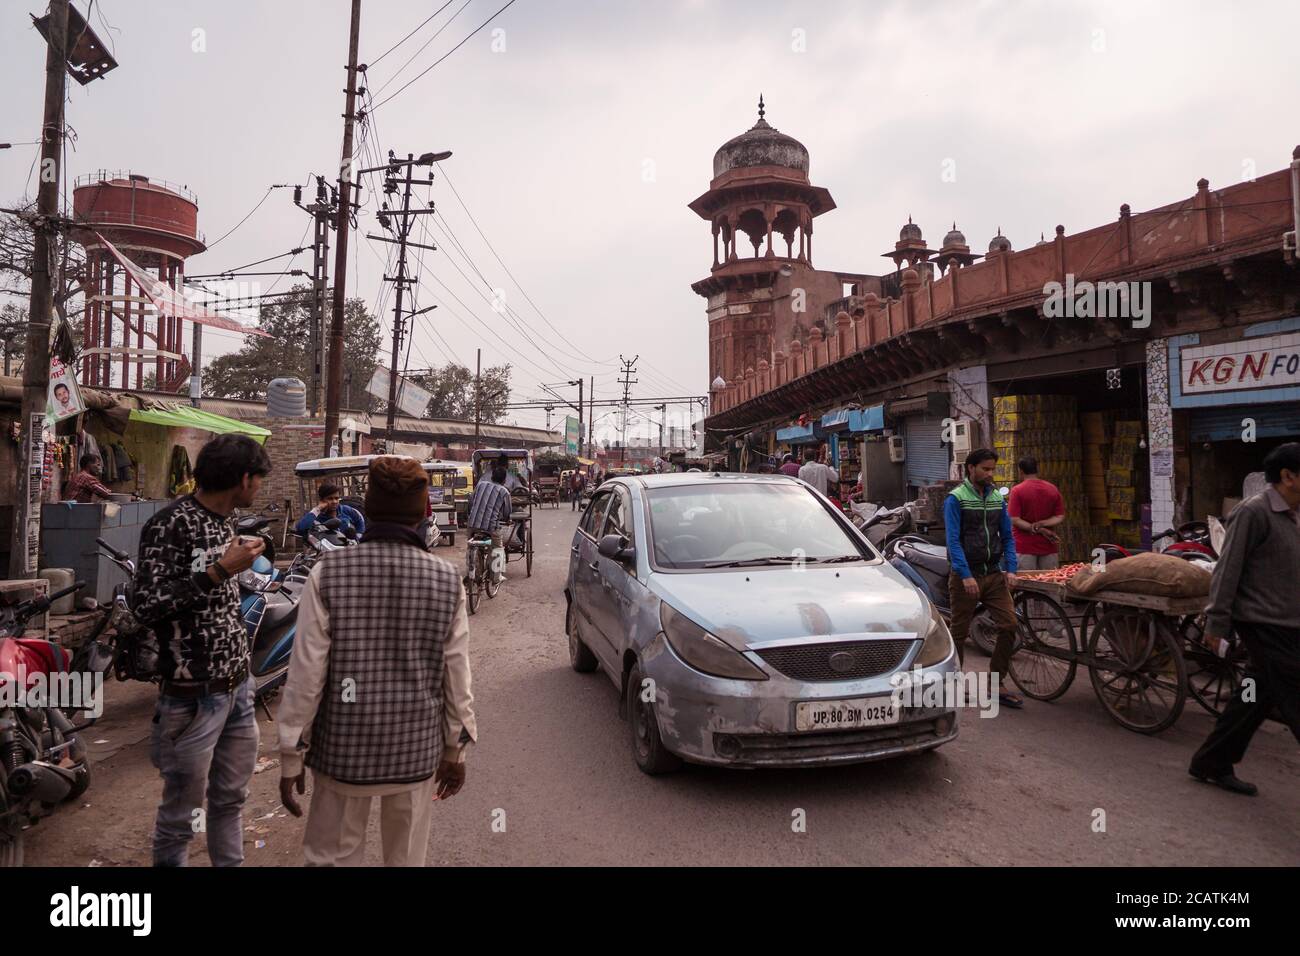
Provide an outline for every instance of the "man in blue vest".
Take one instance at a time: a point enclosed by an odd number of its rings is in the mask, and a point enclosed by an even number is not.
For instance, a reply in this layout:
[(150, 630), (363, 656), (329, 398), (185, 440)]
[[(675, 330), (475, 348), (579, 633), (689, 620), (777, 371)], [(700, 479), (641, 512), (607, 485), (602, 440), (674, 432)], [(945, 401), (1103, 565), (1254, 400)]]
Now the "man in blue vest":
[[(1016, 634), (1016, 621), (1010, 588), (1014, 584), (1017, 561), (1011, 521), (1005, 502), (993, 485), (993, 475), (998, 456), (990, 448), (972, 450), (965, 459), (965, 481), (947, 495), (944, 510), (945, 530), (950, 566), (951, 631), (960, 655), (977, 607), (981, 604), (991, 612), (998, 634), (989, 669), (1005, 685)], [(1003, 688), (999, 695), (1000, 703), (1015, 708), (1023, 707), (1023, 699)]]

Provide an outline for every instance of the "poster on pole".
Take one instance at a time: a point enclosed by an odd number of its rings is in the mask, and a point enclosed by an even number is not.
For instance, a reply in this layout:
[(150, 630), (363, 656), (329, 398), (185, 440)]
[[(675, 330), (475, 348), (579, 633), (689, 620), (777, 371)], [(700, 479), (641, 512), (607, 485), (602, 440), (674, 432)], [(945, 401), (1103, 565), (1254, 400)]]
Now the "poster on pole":
[[(398, 375), (397, 407), (410, 416), (419, 418), (425, 415), (434, 396), (424, 389)], [(377, 366), (367, 387), (367, 392), (385, 401), (389, 399), (390, 379), (389, 370), (381, 366)]]
[(575, 418), (571, 416), (566, 416), (565, 423), (565, 448), (567, 453), (571, 455), (577, 455), (581, 438), (580, 433), (580, 422)]
[(75, 379), (73, 367), (66, 364), (56, 356), (51, 358), (47, 396), (46, 422), (55, 423), (82, 413), (86, 408)]

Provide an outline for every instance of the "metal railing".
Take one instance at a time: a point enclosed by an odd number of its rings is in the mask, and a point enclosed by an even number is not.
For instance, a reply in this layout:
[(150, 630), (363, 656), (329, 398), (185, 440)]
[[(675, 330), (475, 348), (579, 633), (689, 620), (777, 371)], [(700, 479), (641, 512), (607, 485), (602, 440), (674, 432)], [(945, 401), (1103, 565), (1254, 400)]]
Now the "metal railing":
[[(127, 170), (101, 170), (81, 175), (74, 179), (74, 187), (119, 181), (129, 182), (133, 181), (142, 186), (156, 186), (174, 193), (197, 206), (198, 202), (196, 194), (186, 186), (153, 178)], [(137, 177), (134, 181), (131, 177)]]

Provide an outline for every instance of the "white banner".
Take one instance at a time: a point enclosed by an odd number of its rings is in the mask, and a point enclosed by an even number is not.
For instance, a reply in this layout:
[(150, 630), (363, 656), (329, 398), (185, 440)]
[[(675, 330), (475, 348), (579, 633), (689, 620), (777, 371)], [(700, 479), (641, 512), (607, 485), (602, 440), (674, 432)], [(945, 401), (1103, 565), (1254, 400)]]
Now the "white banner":
[(234, 319), (212, 312), (188, 300), (183, 293), (177, 291), (129, 259), (100, 234), (96, 233), (97, 237), (124, 268), (150, 301), (159, 315), (175, 317), (206, 325), (246, 334), (270, 337), (267, 332), (245, 326)]
[(78, 415), (86, 409), (73, 373), (73, 367), (64, 364), (57, 356), (51, 356), (47, 400), (46, 421), (53, 423)]
[[(427, 411), (429, 404), (433, 399), (433, 395), (417, 385), (398, 376), (397, 407), (412, 417), (423, 417)], [(377, 366), (367, 387), (369, 393), (385, 401), (389, 400), (390, 376), (389, 370), (381, 366)]]
[(1183, 347), (1180, 352), (1181, 391), (1185, 395), (1210, 394), (1227, 391), (1284, 387), (1300, 385), (1300, 332), (1254, 338), (1217, 345)]

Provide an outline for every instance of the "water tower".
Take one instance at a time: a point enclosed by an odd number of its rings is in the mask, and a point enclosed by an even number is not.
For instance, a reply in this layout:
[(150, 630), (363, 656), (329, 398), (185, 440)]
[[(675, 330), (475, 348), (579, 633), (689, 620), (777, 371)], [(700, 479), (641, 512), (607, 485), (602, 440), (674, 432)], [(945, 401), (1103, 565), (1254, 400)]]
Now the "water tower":
[[(190, 363), (183, 353), (183, 319), (158, 315), (152, 304), (95, 234), (100, 233), (126, 257), (177, 291), (182, 291), (185, 259), (206, 249), (204, 235), (197, 229), (197, 198), (186, 188), (129, 172), (100, 171), (77, 178), (73, 186), (74, 237), (86, 250), (87, 305), (83, 320), (83, 355), (79, 377), (83, 385), (142, 389), (146, 363), (154, 371), (159, 391), (178, 392), (191, 375)], [(130, 379), (131, 364), (135, 366), (134, 383)], [(121, 367), (115, 383), (114, 366)]]

